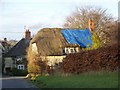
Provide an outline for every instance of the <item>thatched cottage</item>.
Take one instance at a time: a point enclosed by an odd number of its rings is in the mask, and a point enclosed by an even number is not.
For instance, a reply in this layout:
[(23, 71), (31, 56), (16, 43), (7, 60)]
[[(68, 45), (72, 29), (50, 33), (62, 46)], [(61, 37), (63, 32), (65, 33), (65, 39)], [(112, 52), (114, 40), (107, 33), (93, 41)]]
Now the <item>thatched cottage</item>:
[[(92, 46), (92, 36), (89, 29), (82, 30), (76, 29), (70, 29), (54, 28), (44, 28), (40, 30), (34, 37), (31, 41), (29, 49), (29, 52), (33, 54), (37, 54), (40, 55), (43, 61), (47, 61), (47, 63), (49, 66), (53, 66), (60, 63), (61, 61), (62, 63), (63, 58), (65, 58), (67, 54), (80, 52), (81, 48), (86, 48)], [(29, 53), (28, 56), (30, 56)], [(30, 62), (29, 59), (28, 61)]]

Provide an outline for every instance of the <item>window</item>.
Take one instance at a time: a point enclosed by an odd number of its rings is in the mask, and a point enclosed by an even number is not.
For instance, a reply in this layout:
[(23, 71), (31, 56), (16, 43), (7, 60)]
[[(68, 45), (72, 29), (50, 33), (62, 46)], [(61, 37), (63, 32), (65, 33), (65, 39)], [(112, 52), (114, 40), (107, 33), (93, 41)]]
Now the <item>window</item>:
[(76, 47), (75, 50), (75, 52), (79, 52), (80, 48)]
[(75, 48), (73, 47), (68, 47), (70, 48), (65, 48), (65, 54), (73, 53), (77, 52)]
[(71, 53), (75, 53), (75, 51), (72, 47), (72, 49), (70, 49)]
[(69, 52), (68, 48), (65, 48), (65, 53), (68, 54)]
[(23, 70), (24, 70), (24, 65), (18, 65), (18, 69)]
[(63, 48), (63, 54), (65, 54), (65, 50)]

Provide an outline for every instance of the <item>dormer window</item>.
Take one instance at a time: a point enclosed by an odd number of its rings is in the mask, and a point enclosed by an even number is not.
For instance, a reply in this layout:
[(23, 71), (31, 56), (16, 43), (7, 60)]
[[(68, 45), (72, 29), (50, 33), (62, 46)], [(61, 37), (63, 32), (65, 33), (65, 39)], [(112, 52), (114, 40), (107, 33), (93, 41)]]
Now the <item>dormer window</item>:
[(66, 52), (64, 53), (69, 53), (69, 49), (67, 48), (66, 47)]
[(70, 49), (71, 53), (75, 53), (75, 49), (73, 48)]
[(75, 46), (66, 46), (63, 51), (64, 54), (74, 53), (79, 52), (79, 48), (81, 47)]

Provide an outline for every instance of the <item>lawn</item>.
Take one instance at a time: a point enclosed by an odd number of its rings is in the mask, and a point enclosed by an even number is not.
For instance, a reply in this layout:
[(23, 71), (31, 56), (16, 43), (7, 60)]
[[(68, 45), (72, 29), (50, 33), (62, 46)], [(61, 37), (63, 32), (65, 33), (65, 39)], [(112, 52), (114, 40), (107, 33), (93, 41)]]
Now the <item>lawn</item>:
[(118, 73), (116, 72), (99, 72), (95, 73), (96, 72), (92, 73), (85, 73), (77, 75), (64, 75), (66, 74), (60, 75), (61, 74), (57, 75), (59, 74), (52, 76), (37, 76), (34, 81), (32, 81), (35, 85), (41, 88), (118, 88)]

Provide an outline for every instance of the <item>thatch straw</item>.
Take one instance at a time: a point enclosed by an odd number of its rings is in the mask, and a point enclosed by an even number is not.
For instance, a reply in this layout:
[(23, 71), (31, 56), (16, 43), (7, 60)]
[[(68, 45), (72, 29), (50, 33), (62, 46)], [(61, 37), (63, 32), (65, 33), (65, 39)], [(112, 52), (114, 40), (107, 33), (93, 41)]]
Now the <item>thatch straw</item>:
[(37, 33), (37, 35), (32, 39), (31, 43), (36, 43), (37, 44), (37, 48), (40, 55), (62, 55), (62, 47), (68, 45), (67, 41), (65, 39), (61, 33), (60, 30), (61, 32), (61, 28), (45, 28), (41, 30)]

